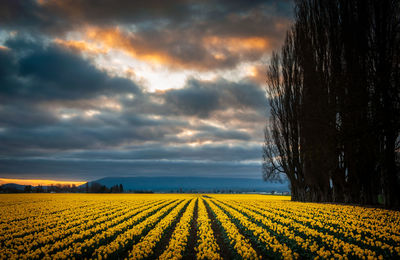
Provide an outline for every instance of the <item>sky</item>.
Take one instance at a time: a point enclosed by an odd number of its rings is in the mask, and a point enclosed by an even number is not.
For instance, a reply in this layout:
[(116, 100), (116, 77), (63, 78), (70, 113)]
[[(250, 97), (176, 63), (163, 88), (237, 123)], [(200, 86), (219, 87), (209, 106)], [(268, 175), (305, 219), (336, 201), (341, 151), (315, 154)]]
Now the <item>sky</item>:
[(265, 77), (268, 61), (272, 52), (279, 49), (292, 22), (293, 1), (177, 0), (116, 1), (106, 0), (14, 0), (0, 2), (0, 178), (46, 179), (72, 181), (86, 181), (108, 176), (188, 176), (261, 178), (262, 143), (268, 112), (268, 103), (265, 93)]

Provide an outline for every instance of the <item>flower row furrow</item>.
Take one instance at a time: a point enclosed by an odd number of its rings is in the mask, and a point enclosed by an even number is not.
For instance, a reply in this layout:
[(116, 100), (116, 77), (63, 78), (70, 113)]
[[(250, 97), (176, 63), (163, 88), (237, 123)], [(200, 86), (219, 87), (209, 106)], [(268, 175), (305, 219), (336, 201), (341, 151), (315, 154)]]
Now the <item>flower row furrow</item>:
[(181, 259), (185, 250), (187, 246), (188, 239), (190, 230), (190, 225), (193, 217), (196, 200), (192, 199), (177, 225), (174, 230), (171, 238), (167, 247), (164, 251), (160, 256), (159, 259), (165, 260), (174, 258), (175, 259)]
[(209, 219), (207, 211), (204, 203), (204, 199), (199, 199), (198, 208), (198, 219), (197, 221), (198, 225), (197, 238), (198, 236), (196, 251), (197, 251), (196, 258), (200, 260), (207, 259), (213, 259), (217, 260), (222, 259), (219, 253), (220, 249), (215, 239), (214, 233), (211, 226), (211, 220)]
[(214, 200), (211, 202), (220, 207), (230, 215), (234, 219), (238, 220), (243, 227), (251, 232), (257, 240), (261, 242), (263, 248), (269, 255), (274, 256), (278, 258), (289, 259), (296, 259), (300, 256), (298, 253), (294, 252), (285, 244), (279, 242), (275, 236), (269, 233), (269, 232), (258, 225), (252, 222), (252, 220), (233, 208), (228, 207), (221, 203), (216, 203)]
[[(226, 233), (228, 237), (230, 244), (242, 258), (247, 259), (258, 259), (260, 258), (252, 247), (249, 240), (242, 235), (239, 231), (237, 227), (235, 226), (227, 215), (213, 203), (208, 203), (211, 209), (214, 213), (216, 218)], [(208, 198), (206, 201), (207, 202), (211, 201)]]
[[(381, 234), (380, 230), (372, 229), (369, 227), (364, 227), (357, 225), (351, 224), (351, 221), (339, 221), (334, 219), (334, 216), (328, 218), (326, 213), (323, 218), (319, 214), (315, 214), (303, 212), (301, 214), (294, 212), (283, 211), (275, 208), (276, 207), (269, 207), (270, 213), (283, 218), (291, 219), (310, 228), (319, 230), (322, 232), (330, 234), (340, 239), (347, 241), (357, 239), (357, 244), (370, 247), (371, 248), (378, 248), (382, 250), (387, 250), (393, 253), (394, 249), (393, 245), (389, 245), (392, 243), (400, 243), (400, 235)], [(257, 209), (262, 210), (261, 206), (254, 204)]]
[[(271, 213), (267, 210), (257, 210), (251, 205), (243, 205), (234, 207), (252, 217), (256, 220), (268, 227), (272, 228), (273, 230), (281, 235), (297, 242), (297, 244), (305, 249), (317, 254), (322, 258), (340, 258), (349, 255), (360, 258), (368, 257), (377, 258), (376, 252), (366, 249), (361, 248), (356, 245), (348, 243), (338, 239), (331, 235), (325, 234), (317, 230), (309, 228), (297, 223), (292, 220), (283, 218)], [(322, 240), (325, 245), (320, 245)]]
[[(155, 212), (157, 210), (164, 207), (169, 202), (164, 202), (164, 203), (151, 206), (151, 207), (144, 210), (140, 208), (136, 210), (133, 207), (132, 212), (134, 216), (127, 219), (124, 216), (111, 219), (102, 225), (95, 225), (92, 229), (88, 229), (80, 235), (85, 239), (80, 239), (80, 237), (71, 237), (71, 241), (65, 241), (65, 244), (53, 244), (50, 248), (39, 249), (32, 254), (32, 257), (39, 257), (45, 259), (53, 259), (78, 258), (82, 258), (90, 256), (92, 251), (100, 245), (107, 242), (107, 240), (119, 233), (122, 232), (140, 220)], [(62, 249), (54, 252), (54, 247), (59, 247)]]
[[(189, 201), (185, 200), (172, 210), (167, 216), (157, 223), (155, 227), (152, 229), (150, 231), (146, 236), (142, 237), (138, 243), (134, 245), (129, 253), (129, 259), (142, 259), (150, 256), (153, 252), (153, 250), (162, 237), (165, 230), (166, 229), (171, 226), (175, 219), (188, 202)], [(193, 204), (194, 199), (192, 199)]]
[[(167, 206), (160, 208), (154, 208), (149, 211), (148, 212), (144, 211), (138, 215), (131, 219), (114, 228), (114, 229), (119, 231), (124, 230), (126, 232), (117, 232), (120, 233), (116, 236), (113, 236), (112, 240), (94, 249), (91, 256), (96, 258), (113, 255), (117, 254), (123, 251), (127, 248), (133, 243), (145, 232), (146, 228), (150, 227), (156, 223), (166, 214), (172, 209), (183, 202), (180, 200), (168, 204)], [(151, 212), (152, 213), (156, 209), (155, 213), (151, 215), (147, 215)], [(126, 226), (130, 226), (130, 228), (126, 230), (125, 229)], [(143, 218), (143, 220), (137, 223), (137, 222)], [(133, 222), (137, 224), (132, 226)], [(114, 232), (112, 230), (108, 232)]]
[[(6, 240), (3, 245), (9, 248), (17, 247), (24, 244), (29, 243), (34, 247), (37, 247), (39, 245), (45, 244), (54, 239), (58, 239), (62, 236), (67, 235), (73, 232), (78, 227), (83, 223), (90, 222), (97, 218), (118, 212), (124, 211), (126, 209), (130, 209), (125, 205), (119, 205), (121, 206), (113, 207), (109, 206), (96, 208), (90, 210), (82, 211), (71, 212), (69, 215), (65, 215), (61, 221), (57, 221), (54, 223), (46, 225), (41, 225), (39, 230), (36, 225), (36, 227), (32, 227), (32, 229), (26, 228), (27, 232), (23, 235), (19, 235), (19, 232), (7, 234), (2, 238)], [(28, 250), (30, 249), (26, 248)]]
[[(113, 225), (120, 223), (145, 210), (154, 208), (156, 206), (162, 203), (156, 202), (145, 203), (145, 205), (132, 205), (131, 207), (124, 211), (115, 212), (114, 214), (104, 216), (93, 221), (83, 222), (81, 226), (77, 227), (76, 226), (76, 230), (64, 238), (58, 240), (56, 236), (52, 243), (49, 243), (42, 247), (37, 249), (36, 252), (38, 255), (45, 254), (50, 255), (71, 245), (79, 241), (82, 241), (87, 238), (93, 235), (103, 231), (107, 229), (113, 228)], [(110, 226), (109, 223), (112, 223)]]

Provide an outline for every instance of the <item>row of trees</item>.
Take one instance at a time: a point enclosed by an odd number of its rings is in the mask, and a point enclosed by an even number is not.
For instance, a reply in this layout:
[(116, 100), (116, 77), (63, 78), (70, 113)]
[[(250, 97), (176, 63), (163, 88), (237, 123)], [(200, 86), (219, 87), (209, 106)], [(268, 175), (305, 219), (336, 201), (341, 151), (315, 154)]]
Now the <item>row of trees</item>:
[(400, 120), (400, 0), (296, 0), (295, 23), (287, 33), (285, 42), (280, 52), (273, 54), (267, 75), (267, 93), (269, 97), (271, 115), (265, 133), (263, 175), (266, 180), (282, 180), (282, 176), (286, 176), (290, 183), (293, 200), (304, 201), (327, 201), (368, 204), (377, 204), (380, 197), (387, 206), (400, 206), (399, 140)]
[(106, 186), (99, 183), (94, 182), (89, 185), (90, 184), (86, 183), (85, 191), (91, 193), (120, 193), (124, 192), (124, 189), (122, 184), (111, 186), (113, 187), (109, 188)]
[(38, 186), (25, 185), (25, 186), (17, 185), (13, 186), (14, 185), (4, 185), (0, 186), (0, 193), (123, 193), (124, 189), (122, 184), (116, 185), (109, 188), (107, 186), (94, 182), (92, 183), (86, 183), (85, 185), (77, 186), (73, 184), (72, 185), (68, 184), (59, 184), (47, 186), (38, 185)]

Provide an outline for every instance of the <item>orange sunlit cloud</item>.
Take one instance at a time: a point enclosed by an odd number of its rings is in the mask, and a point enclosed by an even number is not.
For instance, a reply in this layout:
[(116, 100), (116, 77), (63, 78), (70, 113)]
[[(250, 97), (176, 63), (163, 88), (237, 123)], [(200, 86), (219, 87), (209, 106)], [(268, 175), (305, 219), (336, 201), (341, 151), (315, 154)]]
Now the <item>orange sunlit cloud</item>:
[(5, 51), (9, 50), (9, 48), (5, 46), (0, 45), (0, 50), (4, 50)]
[(261, 85), (262, 86), (267, 83), (265, 77), (267, 68), (266, 67), (266, 66), (258, 64), (258, 65), (249, 66), (246, 70), (247, 74), (248, 78), (249, 77), (255, 82)]
[(49, 1), (45, 0), (37, 0), (37, 3), (41, 5), (44, 5)]
[(197, 64), (201, 61), (191, 61), (185, 60), (181, 57), (173, 56), (166, 50), (154, 48), (145, 40), (131, 32), (126, 32), (117, 27), (109, 28), (104, 28), (89, 26), (84, 31), (84, 40), (72, 40), (68, 41), (56, 39), (57, 43), (64, 46), (77, 49), (83, 51), (99, 53), (104, 53), (111, 49), (119, 50), (136, 59), (144, 61), (151, 64), (164, 65), (181, 68), (193, 67), (197, 69), (203, 69), (209, 65), (208, 63), (217, 64), (226, 60), (229, 55), (239, 55), (243, 53), (256, 52), (262, 53), (271, 47), (268, 39), (261, 37), (230, 37), (208, 36), (201, 38), (199, 42), (208, 52), (208, 57), (204, 57), (203, 64)]
[(257, 68), (255, 66), (252, 66), (248, 67), (246, 71), (248, 75), (248, 76), (252, 77), (256, 77), (258, 73)]
[(22, 185), (29, 185), (36, 186), (40, 185), (45, 186), (61, 184), (62, 185), (74, 185), (78, 186), (86, 183), (87, 182), (77, 181), (64, 181), (50, 180), (30, 179), (14, 179), (0, 178), (0, 185), (5, 184), (12, 183)]
[(106, 47), (111, 48), (122, 50), (131, 56), (135, 58), (149, 62), (155, 64), (168, 64), (173, 62), (171, 57), (163, 53), (152, 50), (143, 45), (139, 43), (139, 39), (138, 39), (132, 34), (127, 35), (122, 32), (119, 28), (112, 28), (104, 29), (92, 27), (88, 27), (86, 31), (86, 36), (90, 40), (100, 43)]
[(252, 50), (256, 49), (259, 50), (264, 50), (270, 46), (267, 39), (259, 37), (246, 37), (248, 38), (240, 37), (221, 37), (213, 36), (211, 37), (205, 37), (203, 41), (207, 47), (216, 48), (221, 48), (221, 46), (231, 52), (239, 52), (247, 50)]
[(69, 40), (65, 40), (57, 38), (53, 40), (55, 41), (54, 42), (61, 46), (81, 51), (97, 54), (104, 54), (108, 52), (110, 48), (105, 48), (96, 44), (89, 42), (83, 41)]

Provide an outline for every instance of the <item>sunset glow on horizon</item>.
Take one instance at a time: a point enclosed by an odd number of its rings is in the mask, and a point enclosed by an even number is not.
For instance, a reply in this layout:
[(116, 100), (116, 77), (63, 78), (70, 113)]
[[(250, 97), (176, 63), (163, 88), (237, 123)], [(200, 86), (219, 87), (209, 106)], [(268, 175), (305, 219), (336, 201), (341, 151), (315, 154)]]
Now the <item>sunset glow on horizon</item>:
[(29, 185), (33, 186), (37, 186), (42, 185), (40, 186), (60, 185), (74, 185), (79, 186), (84, 184), (87, 182), (77, 181), (66, 181), (52, 180), (32, 179), (16, 179), (0, 178), (0, 185), (7, 184)]

